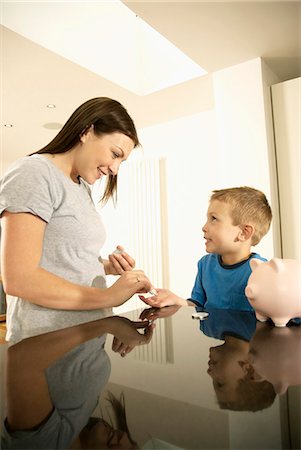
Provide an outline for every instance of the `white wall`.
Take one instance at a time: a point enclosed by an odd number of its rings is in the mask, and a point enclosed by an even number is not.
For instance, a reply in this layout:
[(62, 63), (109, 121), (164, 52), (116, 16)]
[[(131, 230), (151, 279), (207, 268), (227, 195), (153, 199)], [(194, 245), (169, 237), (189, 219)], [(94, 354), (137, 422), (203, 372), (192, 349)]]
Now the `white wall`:
[(243, 412), (229, 411), (229, 418), (230, 449), (240, 449), (238, 450), (250, 449), (250, 442), (252, 442), (252, 448), (259, 450), (272, 450), (283, 449), (282, 440), (282, 421), (280, 417), (280, 402), (279, 397), (276, 397), (273, 404), (261, 414), (261, 412)]
[[(205, 253), (201, 228), (205, 220), (210, 192), (216, 185), (216, 174), (214, 168), (214, 162), (216, 158), (215, 122), (214, 111), (208, 111), (139, 130), (139, 138), (143, 145), (143, 150), (137, 150), (130, 158), (141, 158), (141, 152), (146, 156), (166, 157), (166, 173), (168, 242), (167, 249), (168, 255), (169, 287), (183, 297), (189, 297), (195, 278), (198, 259)], [(103, 257), (113, 249), (117, 243), (124, 245), (129, 252), (131, 251), (128, 238), (129, 230), (125, 229), (126, 221), (124, 217), (124, 213), (135, 206), (128, 203), (126, 198), (120, 195), (120, 201), (115, 211), (109, 203), (101, 212), (108, 231), (108, 237), (102, 252)], [(126, 162), (122, 169), (126, 171)], [(120, 192), (122, 187), (120, 182)]]
[[(169, 287), (179, 295), (189, 297), (194, 281), (198, 259), (205, 254), (201, 228), (205, 220), (210, 193), (214, 189), (244, 185), (252, 186), (264, 191), (273, 208), (271, 189), (271, 159), (273, 155), (271, 131), (268, 127), (265, 95), (268, 81), (262, 79), (262, 59), (258, 58), (217, 72), (213, 76), (213, 85), (215, 101), (215, 109), (139, 130), (139, 136), (144, 148), (144, 155), (165, 156), (167, 164), (168, 234), (169, 270)], [(126, 239), (126, 230), (122, 229), (122, 219), (108, 209), (103, 209), (103, 216), (108, 225), (115, 222), (110, 231), (104, 254), (112, 250), (116, 242), (123, 244), (120, 238)], [(274, 255), (273, 229), (254, 249), (269, 259)], [(114, 234), (115, 230), (118, 222), (119, 234)]]
[(216, 184), (216, 174), (214, 168), (214, 162), (216, 158), (216, 148), (214, 110), (202, 113), (141, 130), (140, 134), (146, 153), (165, 155), (167, 168), (168, 233), (169, 263), (169, 271), (170, 287), (181, 296), (189, 297), (194, 280), (198, 259), (205, 253), (201, 228), (205, 220), (210, 192)]
[[(218, 147), (218, 161), (219, 187), (226, 187), (246, 185), (260, 189), (264, 192), (271, 204), (271, 193), (270, 154), (271, 150), (270, 131), (267, 129), (265, 95), (264, 89), (266, 88), (262, 75), (262, 61), (259, 57), (250, 61), (225, 69), (214, 74), (215, 107), (216, 115)], [(273, 229), (272, 229), (254, 249), (269, 259), (274, 255)]]

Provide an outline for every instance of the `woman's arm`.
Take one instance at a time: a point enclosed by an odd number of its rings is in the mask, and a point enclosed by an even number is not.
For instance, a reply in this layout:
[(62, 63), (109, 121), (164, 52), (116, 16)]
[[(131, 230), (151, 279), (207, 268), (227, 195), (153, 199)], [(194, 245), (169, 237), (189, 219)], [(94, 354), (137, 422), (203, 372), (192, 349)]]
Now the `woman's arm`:
[[(66, 353), (77, 346), (103, 334), (109, 333), (114, 335), (113, 350), (122, 353), (128, 353), (137, 345), (148, 344), (152, 338), (154, 326), (150, 325), (148, 321), (140, 322), (133, 322), (123, 317), (114, 316), (83, 324), (65, 329), (26, 339), (13, 346), (9, 347), (7, 354), (7, 419), (10, 430), (25, 429), (29, 430), (38, 426), (50, 416), (54, 406), (49, 394), (49, 390), (45, 370)], [(117, 342), (119, 348), (114, 349)], [(144, 329), (144, 334), (138, 331)]]
[(143, 271), (132, 271), (124, 272), (120, 277), (110, 288), (102, 289), (74, 284), (47, 271), (40, 267), (40, 262), (42, 254), (43, 242), (46, 224), (41, 218), (29, 213), (15, 213), (3, 212), (1, 222), (2, 233), (1, 240), (1, 266), (4, 290), (9, 295), (20, 297), (38, 305), (50, 308), (73, 310), (91, 310), (120, 305), (130, 298), (137, 292), (147, 292), (151, 285)]

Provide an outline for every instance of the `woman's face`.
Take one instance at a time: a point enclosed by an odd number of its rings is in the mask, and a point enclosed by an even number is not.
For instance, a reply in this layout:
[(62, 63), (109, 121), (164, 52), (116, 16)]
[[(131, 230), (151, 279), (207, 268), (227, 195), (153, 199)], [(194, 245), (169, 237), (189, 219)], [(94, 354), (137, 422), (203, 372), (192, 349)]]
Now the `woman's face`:
[(80, 434), (80, 446), (76, 447), (84, 450), (87, 449), (91, 450), (94, 449), (100, 450), (103, 449), (110, 449), (131, 450), (138, 449), (137, 445), (131, 443), (126, 433), (123, 433), (115, 430), (108, 424), (104, 421), (101, 420), (93, 426), (90, 430), (84, 429)]
[(103, 176), (106, 176), (110, 174), (117, 175), (121, 162), (126, 160), (134, 147), (132, 139), (122, 133), (116, 132), (110, 134), (106, 134), (99, 137), (94, 132), (92, 126), (86, 133), (81, 136), (81, 145), (77, 148), (73, 162), (71, 177), (75, 179), (79, 176), (84, 179), (87, 183), (92, 184)]

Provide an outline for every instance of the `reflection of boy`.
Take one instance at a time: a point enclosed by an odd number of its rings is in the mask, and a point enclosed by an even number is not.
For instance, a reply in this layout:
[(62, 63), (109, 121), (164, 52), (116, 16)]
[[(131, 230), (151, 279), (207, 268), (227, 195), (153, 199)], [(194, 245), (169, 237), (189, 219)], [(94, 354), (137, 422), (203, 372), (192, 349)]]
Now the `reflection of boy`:
[(256, 381), (256, 375), (253, 367), (249, 361), (248, 357), (249, 349), (249, 341), (254, 333), (256, 328), (256, 318), (254, 312), (246, 311), (234, 311), (222, 309), (206, 309), (209, 313), (208, 319), (200, 322), (200, 327), (203, 333), (213, 338), (224, 340), (223, 344), (210, 348), (208, 373), (213, 380), (213, 385), (220, 408), (224, 409), (246, 411), (257, 411), (271, 406), (275, 398), (275, 392), (272, 384), (266, 381)]
[(208, 373), (212, 378), (214, 387), (219, 405), (221, 409), (225, 409), (245, 411), (257, 411), (270, 407), (274, 400), (276, 395), (272, 384), (267, 381), (263, 381), (257, 382), (255, 372), (253, 367), (248, 360), (249, 342), (243, 340), (233, 336), (225, 336), (225, 342), (221, 345), (210, 348), (210, 355)]
[[(200, 320), (200, 331), (207, 336), (220, 340), (225, 340), (225, 336), (232, 336), (246, 341), (250, 341), (256, 330), (257, 320), (254, 311), (245, 311), (225, 309), (210, 308), (206, 308), (206, 310), (209, 314), (206, 320)], [(197, 308), (197, 311), (201, 311), (204, 308)]]
[(251, 252), (251, 247), (259, 243), (262, 237), (268, 232), (272, 217), (271, 209), (265, 196), (261, 191), (248, 187), (239, 187), (213, 191), (207, 213), (207, 220), (202, 229), (204, 234), (206, 250), (209, 254), (201, 258), (198, 263), (198, 271), (190, 299), (186, 300), (177, 296), (167, 289), (158, 289), (158, 296), (145, 299), (142, 295), (142, 300), (154, 307), (161, 307), (173, 304), (180, 305), (193, 304), (199, 306), (248, 310), (253, 310), (244, 293), (251, 270), (249, 262), (252, 257), (267, 261), (258, 254)]

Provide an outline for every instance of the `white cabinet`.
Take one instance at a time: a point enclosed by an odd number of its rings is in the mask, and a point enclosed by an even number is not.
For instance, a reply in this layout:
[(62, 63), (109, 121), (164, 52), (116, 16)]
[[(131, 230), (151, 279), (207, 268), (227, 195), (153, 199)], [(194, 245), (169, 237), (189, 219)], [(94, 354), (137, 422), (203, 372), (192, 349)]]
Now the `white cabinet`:
[(301, 259), (301, 242), (300, 238), (301, 230), (301, 223), (300, 219), (301, 211), (301, 183), (300, 179), (301, 167), (301, 77), (281, 83), (272, 86), (272, 102), (274, 125), (277, 169), (279, 196), (280, 220), (281, 232), (282, 254), (283, 258)]

